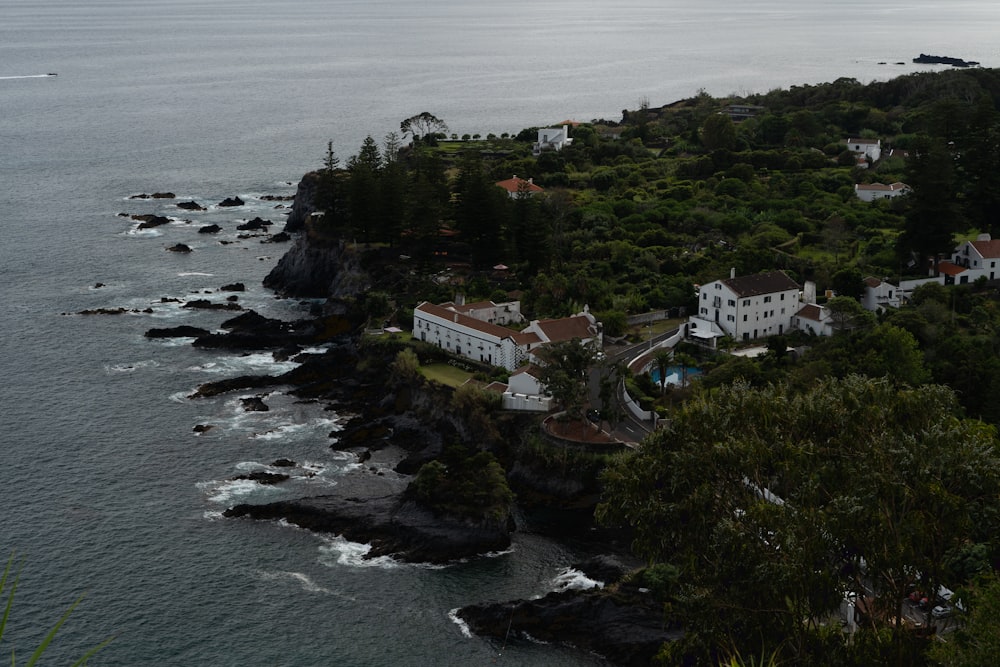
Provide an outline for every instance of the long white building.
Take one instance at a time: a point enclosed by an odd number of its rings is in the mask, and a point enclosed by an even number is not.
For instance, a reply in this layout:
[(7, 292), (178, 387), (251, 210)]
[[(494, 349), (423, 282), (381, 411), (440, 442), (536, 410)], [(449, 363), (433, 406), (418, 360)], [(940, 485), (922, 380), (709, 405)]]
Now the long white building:
[(599, 346), (602, 342), (601, 326), (586, 307), (582, 313), (566, 318), (533, 321), (521, 331), (512, 330), (488, 320), (497, 320), (498, 310), (505, 313), (509, 310), (520, 315), (518, 302), (488, 306), (481, 304), (459, 306), (449, 303), (439, 305), (423, 302), (414, 309), (414, 338), (430, 343), (451, 353), (478, 362), (502, 367), (513, 371), (533, 358), (533, 353), (546, 343), (567, 341), (575, 338), (586, 344), (595, 340)]

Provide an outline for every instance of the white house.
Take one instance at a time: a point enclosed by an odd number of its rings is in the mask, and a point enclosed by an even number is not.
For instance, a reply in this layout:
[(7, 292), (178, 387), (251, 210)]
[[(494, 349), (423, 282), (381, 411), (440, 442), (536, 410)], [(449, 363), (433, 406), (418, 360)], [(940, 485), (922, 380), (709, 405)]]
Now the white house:
[(980, 234), (975, 241), (964, 241), (955, 250), (952, 257), (952, 263), (965, 270), (955, 273), (955, 283), (962, 284), (973, 282), (982, 276), (990, 280), (1000, 279), (1000, 239), (992, 240), (990, 234)]
[(738, 341), (748, 341), (764, 337), (786, 333), (793, 328), (793, 318), (799, 309), (800, 286), (780, 270), (753, 275), (719, 280), (701, 286), (698, 297), (698, 314), (689, 319), (689, 335), (696, 338), (707, 339), (727, 335)]
[[(583, 312), (570, 317), (550, 320), (534, 320), (521, 331), (516, 331), (492, 322), (479, 319), (473, 315), (490, 316), (500, 304), (489, 307), (478, 304), (459, 306), (449, 303), (439, 305), (423, 302), (414, 309), (414, 338), (430, 343), (451, 353), (477, 362), (503, 367), (512, 371), (532, 359), (535, 352), (546, 343), (567, 341), (578, 337), (583, 343), (595, 342), (602, 345), (602, 327), (586, 307)], [(519, 301), (511, 304), (517, 303), (516, 310), (520, 317)]]
[(510, 374), (507, 386), (503, 394), (503, 407), (507, 409), (546, 412), (552, 407), (552, 398), (544, 395), (544, 386), (540, 380), (540, 375), (538, 367), (531, 365), (527, 365)]
[(879, 139), (848, 138), (846, 141), (847, 149), (855, 153), (863, 155), (868, 158), (873, 162), (878, 161), (881, 155), (881, 145)]
[(870, 202), (881, 199), (890, 199), (907, 194), (911, 191), (911, 188), (902, 182), (898, 182), (891, 184), (883, 184), (879, 183), (865, 184), (855, 184), (855, 193), (858, 198), (864, 201)]
[(834, 330), (829, 309), (824, 306), (813, 303), (809, 303), (804, 305), (795, 315), (793, 319), (793, 323), (796, 328), (807, 333), (819, 336), (828, 336), (832, 335)]
[(864, 281), (865, 289), (862, 299), (862, 306), (867, 310), (877, 312), (890, 308), (900, 308), (902, 295), (900, 288), (890, 282), (873, 277), (866, 277)]
[(533, 145), (533, 155), (538, 157), (543, 151), (550, 150), (561, 150), (562, 148), (571, 144), (572, 140), (569, 136), (569, 124), (563, 124), (561, 128), (544, 128), (538, 130), (537, 140)]
[(545, 191), (539, 186), (534, 184), (532, 178), (526, 179), (519, 178), (515, 173), (512, 178), (497, 182), (496, 185), (508, 192), (508, 196), (512, 199), (523, 197), (532, 196)]

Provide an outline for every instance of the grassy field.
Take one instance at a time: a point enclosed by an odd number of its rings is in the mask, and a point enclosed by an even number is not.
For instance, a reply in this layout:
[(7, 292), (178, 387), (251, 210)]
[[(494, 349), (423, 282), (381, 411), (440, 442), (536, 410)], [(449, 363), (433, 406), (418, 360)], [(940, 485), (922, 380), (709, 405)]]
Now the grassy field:
[(473, 374), (451, 365), (443, 363), (427, 364), (420, 367), (420, 372), (426, 379), (435, 381), (447, 386), (457, 388), (473, 376)]

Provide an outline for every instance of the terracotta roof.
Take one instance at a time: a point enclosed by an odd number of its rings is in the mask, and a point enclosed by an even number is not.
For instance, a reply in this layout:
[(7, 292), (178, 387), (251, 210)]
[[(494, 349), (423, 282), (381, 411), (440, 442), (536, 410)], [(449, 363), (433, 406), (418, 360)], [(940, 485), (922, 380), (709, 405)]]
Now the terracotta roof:
[(507, 391), (508, 385), (504, 383), (498, 381), (494, 381), (489, 384), (483, 388), (486, 391), (501, 393), (501, 394)]
[(460, 325), (501, 339), (513, 336), (515, 332), (504, 327), (479, 320), (465, 314), (437, 305), (425, 302), (417, 306), (415, 310), (439, 317), (453, 322)]
[(478, 301), (480, 302), (468, 303), (460, 306), (452, 303), (446, 304), (441, 304), (445, 307), (450, 307), (459, 312), (464, 313), (468, 313), (469, 311), (487, 308), (493, 308), (497, 305), (491, 301)]
[(939, 272), (946, 275), (955, 276), (960, 274), (966, 271), (966, 268), (947, 261), (939, 261), (938, 268)]
[(991, 240), (973, 241), (970, 244), (985, 258), (1000, 258), (1000, 239), (995, 239)]
[(796, 289), (800, 286), (782, 271), (772, 271), (764, 273), (722, 280), (722, 282), (740, 297), (747, 297)]
[(873, 288), (877, 288), (882, 282), (880, 279), (873, 277), (869, 276), (864, 279), (864, 283), (869, 287)]
[(539, 320), (536, 325), (543, 332), (550, 342), (561, 342), (578, 338), (582, 340), (593, 338), (595, 334), (590, 328), (591, 324), (590, 319), (583, 315), (579, 315), (566, 318), (545, 320)]
[(821, 322), (823, 318), (822, 315), (822, 308), (815, 304), (806, 304), (796, 313), (796, 317), (812, 320), (817, 322)]
[(523, 345), (541, 343), (542, 339), (534, 332), (513, 332), (510, 336), (514, 343), (520, 346)]
[(521, 179), (515, 175), (510, 179), (496, 182), (496, 185), (504, 189), (510, 193), (518, 193), (524, 191), (531, 193), (543, 192), (544, 189), (536, 185), (530, 180)]
[(856, 190), (881, 191), (891, 192), (900, 191), (904, 189), (908, 189), (909, 186), (901, 182), (897, 182), (889, 185), (880, 183), (864, 184), (856, 184)]
[(527, 374), (535, 378), (539, 378), (541, 373), (541, 369), (536, 365), (532, 364), (528, 364), (518, 369), (510, 374), (510, 378), (521, 374)]

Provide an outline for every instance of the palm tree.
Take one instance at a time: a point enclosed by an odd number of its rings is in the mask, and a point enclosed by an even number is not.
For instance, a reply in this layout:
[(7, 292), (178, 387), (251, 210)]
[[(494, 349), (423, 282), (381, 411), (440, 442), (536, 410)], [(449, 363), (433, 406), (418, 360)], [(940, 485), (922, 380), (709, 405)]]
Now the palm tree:
[(672, 350), (666, 349), (660, 349), (654, 357), (654, 362), (659, 373), (659, 382), (661, 390), (661, 395), (665, 393), (665, 386), (667, 373), (674, 357)]

